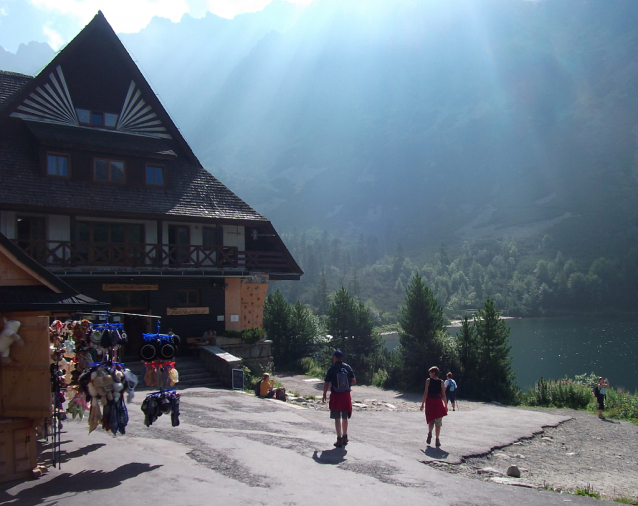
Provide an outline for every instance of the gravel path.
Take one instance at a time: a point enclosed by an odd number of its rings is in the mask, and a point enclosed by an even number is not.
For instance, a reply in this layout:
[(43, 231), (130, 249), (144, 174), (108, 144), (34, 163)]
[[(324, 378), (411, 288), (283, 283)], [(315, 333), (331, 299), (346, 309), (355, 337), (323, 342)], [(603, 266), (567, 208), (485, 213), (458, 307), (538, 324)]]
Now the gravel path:
[[(638, 426), (625, 421), (599, 420), (593, 413), (566, 409), (538, 410), (573, 417), (557, 427), (547, 427), (543, 433), (494, 451), (486, 456), (466, 459), (461, 465), (451, 465), (441, 462), (428, 463), (433, 467), (466, 477), (486, 481), (496, 476), (505, 475), (509, 466), (516, 465), (521, 471), (521, 478), (535, 487), (573, 493), (577, 489), (594, 491), (605, 499), (630, 498), (638, 503)], [(353, 390), (353, 409), (358, 412), (375, 411), (419, 411), (422, 394), (405, 393), (368, 386), (356, 386)], [(303, 396), (316, 396), (315, 401), (298, 398), (296, 402), (318, 410), (327, 410), (327, 405), (320, 402), (324, 381), (317, 379), (311, 382), (307, 376), (281, 374), (276, 377), (288, 391)], [(456, 407), (461, 411), (472, 411), (483, 403), (459, 400)]]

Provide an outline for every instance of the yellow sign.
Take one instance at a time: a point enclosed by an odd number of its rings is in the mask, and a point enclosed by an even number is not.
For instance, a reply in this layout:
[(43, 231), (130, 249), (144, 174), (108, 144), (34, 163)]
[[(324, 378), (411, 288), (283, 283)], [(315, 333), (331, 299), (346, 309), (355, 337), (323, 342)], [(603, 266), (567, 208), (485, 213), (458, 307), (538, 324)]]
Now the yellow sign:
[(182, 308), (167, 308), (165, 313), (169, 316), (174, 315), (205, 315), (209, 314), (209, 307), (186, 307)]
[(156, 284), (102, 284), (102, 291), (158, 291), (158, 285)]

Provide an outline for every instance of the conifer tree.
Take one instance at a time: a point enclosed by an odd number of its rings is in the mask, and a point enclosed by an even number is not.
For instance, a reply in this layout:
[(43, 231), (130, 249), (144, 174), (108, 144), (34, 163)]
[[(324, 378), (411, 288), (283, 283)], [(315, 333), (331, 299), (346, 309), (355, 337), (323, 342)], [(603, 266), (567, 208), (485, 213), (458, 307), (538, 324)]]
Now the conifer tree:
[(291, 355), (291, 335), (290, 322), (291, 308), (284, 298), (280, 291), (276, 289), (275, 293), (267, 296), (264, 302), (264, 306), (263, 327), (266, 332), (268, 339), (272, 340), (272, 353), (275, 364), (280, 367), (285, 367), (289, 364)]
[(327, 315), (329, 305), (328, 288), (324, 269), (320, 272), (319, 282), (316, 289), (315, 298), (315, 305), (317, 309), (317, 314), (323, 316)]
[(365, 306), (350, 295), (343, 286), (335, 295), (333, 300), (330, 304), (326, 324), (327, 332), (332, 335), (334, 346), (344, 352), (347, 362), (354, 368), (358, 378), (365, 382), (371, 379), (377, 359), (381, 353), (382, 344), (380, 335), (374, 331), (374, 326), (371, 315)]
[(294, 362), (302, 358), (312, 354), (315, 341), (318, 332), (314, 319), (310, 310), (303, 305), (299, 300), (291, 309), (290, 316), (290, 337), (292, 346), (290, 359)]
[(445, 331), (443, 312), (431, 290), (424, 283), (420, 275), (417, 271), (406, 288), (406, 294), (405, 305), (401, 307), (399, 339), (402, 368), (401, 375), (401, 383), (404, 388), (411, 389), (420, 389), (424, 384), (428, 376), (427, 369), (433, 365), (444, 366), (440, 362), (442, 358), (442, 348), (437, 337)]
[(466, 314), (461, 321), (461, 327), (457, 337), (457, 343), (459, 351), (459, 357), (462, 369), (461, 374), (462, 383), (466, 385), (464, 388), (464, 393), (471, 397), (477, 396), (480, 392), (475, 388), (478, 375), (478, 345), (476, 333), (473, 323)]
[(511, 347), (509, 341), (510, 328), (506, 326), (492, 299), (487, 298), (482, 309), (477, 310), (474, 323), (477, 342), (479, 347), (478, 360), (478, 370), (480, 374), (477, 379), (486, 398), (505, 403), (513, 402), (516, 388), (515, 383), (515, 375), (511, 367), (512, 360), (510, 356)]

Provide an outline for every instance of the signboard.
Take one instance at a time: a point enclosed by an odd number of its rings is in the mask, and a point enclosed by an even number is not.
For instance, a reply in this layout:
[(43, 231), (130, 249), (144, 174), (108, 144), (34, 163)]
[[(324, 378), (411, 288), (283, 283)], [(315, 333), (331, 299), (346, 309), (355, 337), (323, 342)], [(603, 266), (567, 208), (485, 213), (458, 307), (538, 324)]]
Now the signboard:
[(204, 307), (166, 307), (166, 316), (178, 316), (198, 314), (208, 314), (208, 309), (210, 308)]
[(102, 284), (102, 291), (158, 291), (158, 285), (156, 284)]
[(232, 369), (232, 389), (235, 390), (233, 389), (243, 390), (244, 388), (244, 373), (243, 369)]

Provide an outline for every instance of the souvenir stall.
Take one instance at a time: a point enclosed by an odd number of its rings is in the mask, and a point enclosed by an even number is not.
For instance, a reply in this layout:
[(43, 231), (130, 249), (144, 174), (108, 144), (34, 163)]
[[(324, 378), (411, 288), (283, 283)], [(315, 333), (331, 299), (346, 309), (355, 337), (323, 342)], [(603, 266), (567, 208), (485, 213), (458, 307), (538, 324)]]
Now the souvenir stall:
[(54, 405), (60, 405), (61, 398), (55, 396), (51, 387), (55, 376), (51, 353), (49, 334), (49, 321), (53, 314), (71, 314), (77, 311), (105, 310), (108, 305), (82, 295), (38, 264), (0, 233), (0, 349), (0, 482), (31, 477), (37, 465), (36, 429), (45, 425), (45, 421), (52, 419)]

